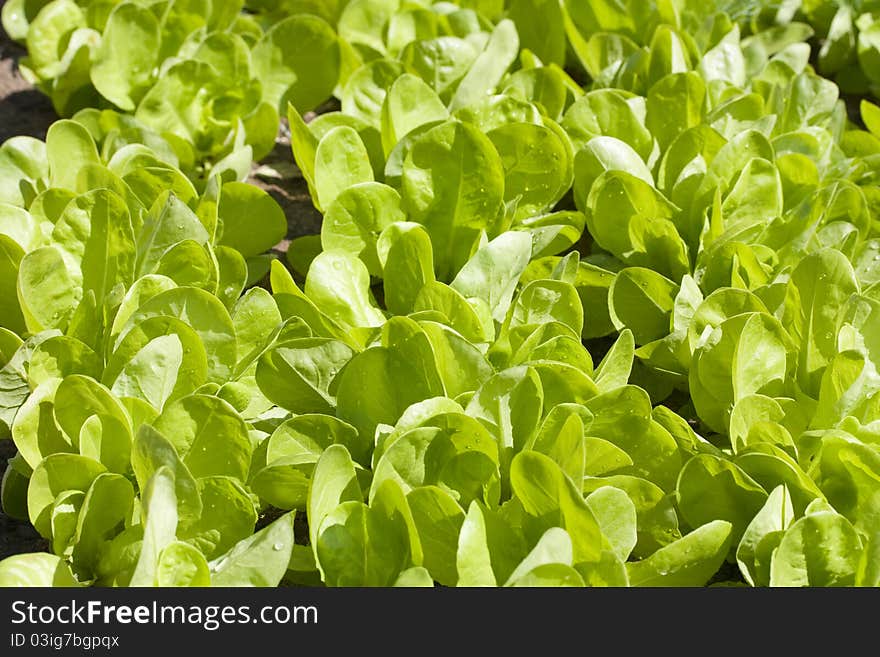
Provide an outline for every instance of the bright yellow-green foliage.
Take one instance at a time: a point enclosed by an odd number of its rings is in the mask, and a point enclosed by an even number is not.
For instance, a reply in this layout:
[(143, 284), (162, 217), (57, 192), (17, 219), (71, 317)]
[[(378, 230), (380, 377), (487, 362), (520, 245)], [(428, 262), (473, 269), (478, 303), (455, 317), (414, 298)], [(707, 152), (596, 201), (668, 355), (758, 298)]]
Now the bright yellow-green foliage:
[[(30, 49), (24, 68), (64, 116), (42, 141), (17, 136), (0, 146), (0, 433), (18, 447), (1, 486), (4, 512), (32, 523), (52, 551), (0, 561), (0, 585), (326, 586), (700, 586), (718, 582), (760, 586), (877, 586), (880, 581), (880, 112), (873, 101), (880, 48), (874, 3), (811, 2), (805, 10), (759, 2), (515, 0), (299, 0), (239, 3), (216, 0), (8, 1), (2, 10), (5, 29)], [(293, 241), (286, 264), (268, 252), (287, 234), (284, 214), (270, 196), (243, 181), (275, 141), (280, 116), (286, 116), (294, 158), (323, 220), (320, 234)], [(858, 108), (841, 94), (864, 95)]]

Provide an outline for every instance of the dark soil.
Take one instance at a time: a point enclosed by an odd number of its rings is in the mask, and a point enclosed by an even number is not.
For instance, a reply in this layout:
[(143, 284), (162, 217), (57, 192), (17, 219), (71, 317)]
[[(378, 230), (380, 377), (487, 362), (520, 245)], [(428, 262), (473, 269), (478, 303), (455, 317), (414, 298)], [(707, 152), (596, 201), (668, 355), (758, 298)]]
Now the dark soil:
[[(48, 544), (33, 528), (30, 523), (21, 521), (11, 518), (0, 510), (0, 560), (12, 555), (27, 552), (48, 551)], [(16, 449), (13, 441), (0, 439), (0, 472), (4, 473), (7, 466), (7, 460), (15, 455)]]
[[(249, 182), (267, 191), (279, 204), (286, 214), (288, 226), (286, 238), (274, 248), (273, 252), (283, 260), (291, 240), (301, 236), (320, 233), (321, 216), (313, 206), (305, 180), (293, 161), (287, 128), (283, 125), (273, 152), (255, 166)], [(27, 82), (19, 72), (18, 61), (25, 53), (24, 49), (10, 40), (0, 27), (0, 144), (13, 136), (24, 135), (44, 139), (48, 128), (58, 118), (49, 99)], [(29, 522), (13, 519), (0, 511), (0, 559), (15, 554), (50, 550), (47, 542), (37, 534)], [(7, 462), (17, 451), (12, 440), (0, 439), (0, 479), (6, 470)], [(335, 108), (331, 103), (317, 112), (329, 111)]]

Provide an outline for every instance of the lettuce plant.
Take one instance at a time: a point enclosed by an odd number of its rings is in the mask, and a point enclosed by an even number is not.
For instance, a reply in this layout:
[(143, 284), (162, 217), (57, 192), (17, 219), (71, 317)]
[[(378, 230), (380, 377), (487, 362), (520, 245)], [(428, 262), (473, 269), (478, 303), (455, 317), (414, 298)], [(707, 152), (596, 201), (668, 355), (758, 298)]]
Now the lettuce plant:
[[(216, 18), (204, 2), (198, 29), (161, 58), (163, 71), (208, 71), (116, 86), (133, 104), (87, 108), (51, 127), (46, 143), (19, 137), (0, 146), (2, 328), (0, 334), (0, 431), (18, 447), (1, 487), (4, 511), (32, 523), (52, 551), (0, 561), (0, 583), (54, 585), (629, 586), (877, 586), (880, 468), (877, 175), (880, 109), (864, 100), (854, 123), (835, 83), (817, 74), (809, 43), (813, 28), (788, 16), (700, 3), (596, 3), (476, 0), (448, 3), (353, 0), (346, 2), (250, 2)], [(261, 104), (287, 110), (293, 155), (323, 220), (320, 234), (292, 242), (287, 265), (264, 255), (284, 234), (284, 219), (268, 196), (241, 182), (259, 148), (240, 113), (250, 79), (259, 82)], [(182, 97), (186, 108), (231, 108), (222, 125), (173, 110)], [(158, 3), (121, 2), (107, 16), (154, 16)], [(333, 92), (340, 106), (306, 123), (301, 113)], [(89, 77), (99, 92), (119, 71), (94, 65)], [(46, 9), (20, 2), (32, 33)], [(107, 18), (100, 47), (114, 43)]]

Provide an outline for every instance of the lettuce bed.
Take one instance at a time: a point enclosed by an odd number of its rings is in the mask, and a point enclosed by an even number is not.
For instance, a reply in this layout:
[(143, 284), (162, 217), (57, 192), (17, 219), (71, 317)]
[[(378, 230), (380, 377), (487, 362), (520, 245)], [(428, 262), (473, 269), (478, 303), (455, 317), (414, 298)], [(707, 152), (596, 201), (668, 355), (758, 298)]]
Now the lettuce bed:
[[(16, 136), (0, 148), (0, 436), (17, 446), (1, 485), (4, 513), (32, 522), (52, 552), (17, 555), (0, 562), (0, 585), (197, 586), (535, 586), (877, 586), (880, 574), (880, 109), (870, 101), (879, 76), (874, 4), (519, 0), (406, 1), (11, 0), (3, 6), (4, 27), (30, 49), (25, 69), (63, 116), (42, 141)], [(294, 159), (323, 218), (321, 234), (293, 240), (284, 263), (268, 252), (287, 234), (285, 215), (270, 196), (243, 180), (274, 143), (281, 114), (287, 117)], [(302, 118), (334, 96), (340, 109)]]

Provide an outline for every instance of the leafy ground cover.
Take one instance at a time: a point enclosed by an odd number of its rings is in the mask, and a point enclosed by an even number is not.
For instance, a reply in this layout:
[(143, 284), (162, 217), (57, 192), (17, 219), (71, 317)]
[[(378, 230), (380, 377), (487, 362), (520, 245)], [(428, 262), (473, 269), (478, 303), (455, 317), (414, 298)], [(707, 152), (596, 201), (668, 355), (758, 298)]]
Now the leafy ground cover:
[[(880, 187), (880, 107), (872, 103), (878, 73), (874, 7), (832, 3), (590, 2), (539, 0), (273, 2), (12, 0), (3, 7), (4, 27), (30, 49), (23, 68), (63, 116), (41, 140), (17, 136), (0, 145), (0, 433), (16, 446), (1, 487), (4, 512), (30, 521), (51, 549), (0, 561), (0, 583), (9, 585), (648, 586), (874, 586), (880, 583)], [(271, 249), (288, 234), (285, 214), (269, 194), (243, 181), (275, 141), (284, 115), (294, 158), (322, 219), (320, 233), (294, 238), (282, 260)], [(339, 106), (307, 122), (302, 116), (333, 97)]]

